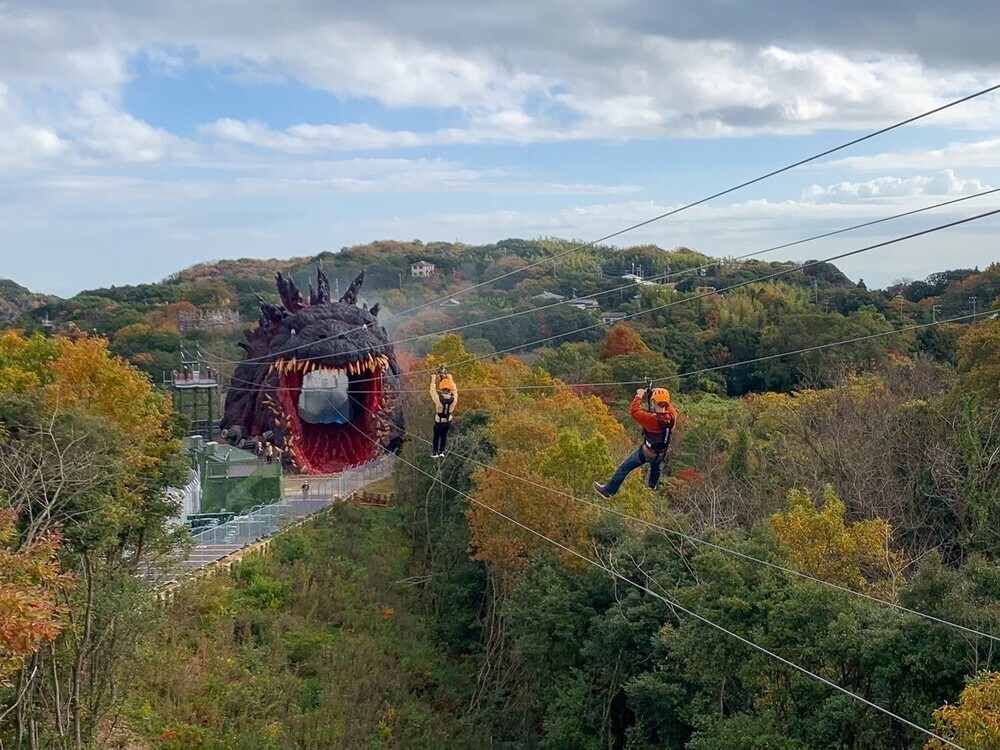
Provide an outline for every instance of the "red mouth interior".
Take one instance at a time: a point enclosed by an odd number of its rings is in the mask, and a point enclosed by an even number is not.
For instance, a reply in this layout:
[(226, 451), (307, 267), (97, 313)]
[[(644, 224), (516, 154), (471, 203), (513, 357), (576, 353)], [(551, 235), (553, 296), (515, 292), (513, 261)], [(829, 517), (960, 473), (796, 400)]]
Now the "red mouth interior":
[(374, 458), (377, 438), (377, 420), (374, 414), (379, 410), (383, 392), (381, 372), (367, 372), (357, 377), (351, 376), (351, 392), (358, 399), (353, 418), (345, 424), (313, 424), (299, 419), (298, 406), (304, 375), (298, 370), (279, 374), (279, 398), (282, 412), (287, 418), (286, 446), (290, 445), (292, 460), (303, 474), (329, 474), (366, 463)]

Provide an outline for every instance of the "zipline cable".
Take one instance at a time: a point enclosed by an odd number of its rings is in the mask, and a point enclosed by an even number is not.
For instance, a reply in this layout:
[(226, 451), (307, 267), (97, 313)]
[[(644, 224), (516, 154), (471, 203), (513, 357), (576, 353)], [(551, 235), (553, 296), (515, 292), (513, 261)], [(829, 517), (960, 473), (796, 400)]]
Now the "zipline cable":
[[(819, 260), (810, 261), (760, 277), (740, 282), (709, 292), (676, 300), (649, 308), (626, 314), (622, 320), (631, 319), (646, 314), (693, 302), (736, 289), (767, 281), (819, 265), (884, 247), (999, 214), (999, 208), (932, 227), (902, 236)], [(457, 363), (449, 363), (449, 367), (453, 368), (503, 354), (597, 328), (606, 325), (601, 321), (525, 343), (520, 343), (507, 348), (481, 355), (472, 357)], [(400, 373), (402, 378), (434, 372), (434, 368)], [(312, 361), (326, 358), (319, 356), (301, 359), (301, 361)], [(368, 382), (367, 378), (355, 382)]]
[[(642, 584), (562, 543), (557, 541), (466, 493), (448, 484), (404, 458), (397, 456), (402, 462), (478, 506), (543, 540), (617, 579), (660, 600), (670, 608), (680, 611), (801, 673), (818, 681), (930, 737), (959, 750), (966, 750), (959, 745), (887, 709), (876, 703), (813, 672), (751, 640), (724, 627)], [(377, 442), (355, 427), (365, 437), (378, 446)]]
[[(443, 297), (437, 298), (400, 312), (387, 316), (387, 320), (412, 313), (431, 305), (485, 286), (513, 275), (621, 235), (739, 190), (850, 147), (979, 97), (1000, 89), (1000, 84), (996, 84), (862, 136), (793, 163), (715, 193), (683, 206), (671, 210), (589, 242), (575, 246), (569, 249), (514, 270), (462, 289)], [(298, 349), (314, 345), (317, 341), (286, 350), (290, 353)], [(359, 330), (362, 326), (346, 333)]]
[[(486, 469), (535, 487), (572, 500), (577, 503), (593, 507), (600, 511), (615, 515), (623, 519), (635, 522), (662, 533), (678, 537), (691, 543), (704, 546), (751, 561), (847, 594), (885, 605), (891, 608), (995, 642), (1000, 644), (1000, 637), (984, 632), (866, 593), (812, 576), (808, 574), (761, 559), (734, 549), (692, 536), (680, 531), (574, 495), (542, 484), (454, 451), (450, 452), (457, 457)], [(403, 433), (424, 443), (431, 444), (427, 439), (404, 429)], [(360, 404), (364, 410), (373, 416), (377, 416), (363, 404)]]
[[(739, 261), (776, 251), (872, 226), (890, 221), (915, 215), (932, 210), (1000, 192), (1000, 188), (994, 188), (977, 193), (946, 201), (839, 229), (826, 232), (734, 257), (731, 261)], [(556, 307), (571, 304), (574, 299), (565, 299), (550, 304), (514, 312), (474, 322), (394, 340), (393, 345), (403, 344), (429, 337), (452, 333), (535, 313), (541, 313)], [(641, 282), (635, 282), (586, 295), (589, 300), (642, 285)], [(718, 264), (717, 262), (678, 271), (669, 275), (672, 278), (685, 277)], [(206, 360), (219, 364), (237, 364), (267, 359), (230, 360), (213, 355), (215, 359), (209, 359), (206, 355)], [(298, 361), (309, 361), (322, 358), (317, 356), (300, 358)], [(339, 353), (343, 355), (357, 354), (365, 350), (355, 350)], [(311, 344), (320, 343), (321, 339)]]
[[(998, 311), (988, 310), (927, 323), (916, 324), (898, 329), (874, 333), (847, 339), (758, 357), (657, 378), (658, 382), (669, 380), (678, 380), (684, 378), (785, 357), (808, 353), (919, 330), (931, 328), (947, 324), (962, 322), (999, 315)], [(645, 380), (629, 381), (604, 381), (585, 383), (568, 383), (560, 380), (557, 384), (545, 385), (492, 386), (476, 388), (462, 388), (463, 392), (502, 391), (514, 391), (548, 389), (554, 389), (561, 385), (569, 388), (638, 385), (644, 384)], [(256, 391), (261, 387), (257, 383), (255, 387), (237, 387), (227, 389), (237, 391)], [(396, 390), (401, 394), (424, 394), (426, 389), (418, 390)], [(249, 381), (238, 380), (252, 385)]]
[[(623, 320), (695, 301), (753, 284), (757, 284), (818, 265), (852, 256), (978, 220), (1000, 214), (999, 208), (933, 227), (823, 259), (809, 262), (754, 279), (741, 282), (713, 291), (626, 314)], [(457, 363), (449, 363), (449, 367), (453, 368), (491, 357), (543, 343), (566, 336), (604, 326), (603, 321), (564, 332), (467, 359)], [(432, 372), (432, 370), (418, 370), (402, 373), (405, 377)]]

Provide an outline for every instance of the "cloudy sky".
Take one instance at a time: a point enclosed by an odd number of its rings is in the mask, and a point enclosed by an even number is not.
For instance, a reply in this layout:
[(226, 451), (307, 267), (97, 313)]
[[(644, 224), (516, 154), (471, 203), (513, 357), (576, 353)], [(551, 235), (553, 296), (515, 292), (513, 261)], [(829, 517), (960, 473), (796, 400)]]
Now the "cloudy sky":
[[(0, 274), (38, 291), (66, 296), (96, 286), (155, 281), (194, 263), (219, 258), (300, 256), (379, 239), (491, 242), (509, 237), (595, 240), (1000, 81), (1000, 3), (883, 0), (862, 4), (719, 0), (549, 0), (382, 2), (330, 0), (144, 0), (0, 2)], [(987, 95), (806, 166), (614, 238), (613, 244), (684, 245), (714, 255), (735, 255), (1000, 186), (1000, 92)], [(998, 219), (988, 219), (843, 262), (842, 269), (874, 286), (947, 268), (983, 265), (998, 260)], [(778, 253), (781, 259), (821, 258), (1000, 206), (996, 193), (901, 222)]]

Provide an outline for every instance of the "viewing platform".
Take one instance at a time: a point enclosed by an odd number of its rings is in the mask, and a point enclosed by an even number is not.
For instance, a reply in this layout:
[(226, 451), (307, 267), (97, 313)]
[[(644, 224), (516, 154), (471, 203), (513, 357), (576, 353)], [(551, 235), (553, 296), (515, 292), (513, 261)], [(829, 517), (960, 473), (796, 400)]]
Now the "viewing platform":
[(211, 368), (208, 368), (203, 372), (199, 370), (175, 371), (166, 375), (165, 384), (179, 389), (202, 388), (213, 388), (218, 387), (219, 381), (217, 378), (217, 372)]

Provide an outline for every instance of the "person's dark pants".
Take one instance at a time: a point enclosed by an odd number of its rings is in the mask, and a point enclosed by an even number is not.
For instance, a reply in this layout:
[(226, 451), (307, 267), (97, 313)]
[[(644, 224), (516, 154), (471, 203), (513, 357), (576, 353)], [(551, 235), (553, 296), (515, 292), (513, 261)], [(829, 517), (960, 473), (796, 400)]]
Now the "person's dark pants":
[(433, 455), (441, 454), (445, 452), (448, 431), (450, 426), (450, 422), (435, 422), (433, 433)]
[(641, 445), (625, 459), (605, 486), (605, 490), (610, 496), (617, 493), (628, 474), (639, 468), (645, 463), (650, 463), (650, 468), (648, 485), (651, 489), (655, 489), (659, 480), (665, 453), (656, 458), (649, 458), (646, 454), (642, 445)]

